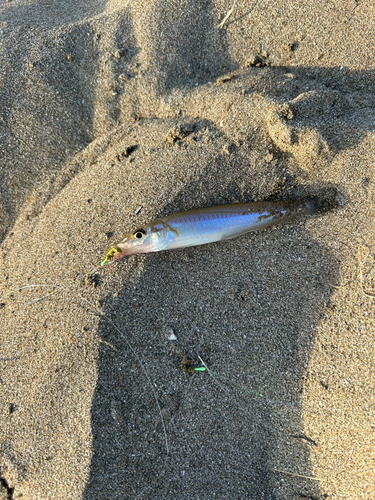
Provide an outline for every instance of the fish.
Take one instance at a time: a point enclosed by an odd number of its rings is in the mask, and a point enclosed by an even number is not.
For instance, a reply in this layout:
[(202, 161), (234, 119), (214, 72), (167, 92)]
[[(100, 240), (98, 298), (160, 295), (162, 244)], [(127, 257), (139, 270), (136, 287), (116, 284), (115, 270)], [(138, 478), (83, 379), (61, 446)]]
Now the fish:
[(117, 260), (121, 257), (137, 254), (163, 251), (207, 244), (233, 238), (289, 220), (298, 215), (303, 215), (315, 212), (320, 208), (316, 197), (307, 197), (294, 201), (277, 201), (229, 204), (213, 207), (189, 210), (159, 218), (148, 224), (141, 226), (128, 234), (116, 244), (109, 248), (101, 265)]

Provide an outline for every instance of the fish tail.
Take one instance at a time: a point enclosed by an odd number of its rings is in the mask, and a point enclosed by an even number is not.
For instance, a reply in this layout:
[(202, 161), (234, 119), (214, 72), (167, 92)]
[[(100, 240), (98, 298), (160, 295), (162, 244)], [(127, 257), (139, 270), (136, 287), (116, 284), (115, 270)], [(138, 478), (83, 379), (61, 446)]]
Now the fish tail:
[(304, 203), (307, 210), (307, 211), (312, 213), (315, 212), (319, 211), (321, 207), (321, 203), (320, 203), (318, 198), (314, 196), (312, 197), (308, 197), (304, 199)]
[(304, 200), (306, 209), (310, 212), (315, 212), (317, 211), (322, 212), (326, 212), (333, 209), (337, 208), (341, 205), (338, 200), (338, 192), (336, 188), (332, 187), (328, 187), (321, 192), (319, 196), (315, 196), (307, 197)]

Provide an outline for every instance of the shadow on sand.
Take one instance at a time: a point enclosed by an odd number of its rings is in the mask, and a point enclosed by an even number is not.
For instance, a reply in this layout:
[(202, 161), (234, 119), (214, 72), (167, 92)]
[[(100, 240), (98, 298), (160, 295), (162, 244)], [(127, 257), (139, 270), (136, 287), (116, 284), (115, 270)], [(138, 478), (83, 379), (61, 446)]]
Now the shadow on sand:
[[(100, 321), (99, 336), (115, 347), (117, 352), (106, 345), (100, 350), (98, 380), (92, 406), (93, 455), (90, 478), (83, 497), (87, 500), (104, 497), (117, 498), (219, 498), (275, 498), (274, 489), (285, 487), (274, 469), (284, 467), (288, 470), (293, 463), (306, 475), (312, 475), (308, 444), (290, 436), (303, 436), (302, 386), (322, 308), (329, 301), (333, 285), (338, 281), (339, 265), (327, 249), (319, 245), (304, 229), (305, 219), (296, 219), (289, 224), (224, 242), (172, 252), (132, 257), (135, 266), (143, 265), (141, 274), (122, 290), (118, 296), (105, 298), (106, 315), (123, 331), (121, 336), (105, 318)], [(217, 167), (210, 165), (200, 178), (192, 182), (164, 209), (164, 213), (182, 210), (181, 201), (193, 198), (196, 206), (220, 204), (234, 198), (235, 192), (228, 193), (228, 200), (212, 198), (212, 179), (231, 175), (222, 171), (218, 160)], [(168, 438), (169, 455), (167, 454), (161, 418), (150, 386), (128, 345), (129, 340), (151, 378), (159, 400)], [(199, 365), (199, 355), (215, 375), (204, 373), (187, 374), (180, 368), (184, 355)], [(300, 492), (319, 495), (319, 487), (315, 481), (300, 484)], [(173, 332), (178, 341), (167, 340)]]

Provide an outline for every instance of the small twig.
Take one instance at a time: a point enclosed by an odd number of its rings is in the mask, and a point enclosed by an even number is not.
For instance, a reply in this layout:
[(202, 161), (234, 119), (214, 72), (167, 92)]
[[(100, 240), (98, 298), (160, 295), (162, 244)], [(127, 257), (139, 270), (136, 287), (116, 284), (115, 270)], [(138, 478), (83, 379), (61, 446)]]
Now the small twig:
[[(344, 289), (345, 288), (356, 280), (358, 274), (358, 270), (359, 269), (355, 268), (355, 272), (354, 277), (342, 285), (334, 285), (333, 288), (342, 289)], [(353, 251), (351, 247), (346, 243), (340, 240), (335, 241), (347, 247), (351, 255), (353, 255)], [(340, 274), (340, 282), (343, 282), (345, 276), (342, 276), (341, 269), (339, 270)]]
[(237, 1), (238, 0), (234, 0), (233, 4), (231, 8), (226, 15), (223, 20), (218, 26), (218, 28), (223, 28), (224, 26), (224, 25), (232, 14), (236, 5)]
[(105, 341), (99, 337), (98, 339), (100, 343), (102, 343), (108, 346), (114, 350), (114, 351), (119, 352), (119, 350), (117, 349), (111, 344)]
[(230, 392), (230, 390), (225, 386), (218, 381), (217, 378), (220, 378), (247, 392), (255, 399), (254, 396), (261, 397), (259, 398), (264, 398), (263, 394), (256, 391), (252, 390), (247, 387), (219, 374), (210, 370), (201, 357), (198, 354), (198, 357), (201, 362), (204, 366), (205, 368), (219, 386), (228, 392)]
[(208, 367), (201, 357), (198, 354), (198, 357), (201, 362), (206, 369), (208, 373), (212, 376), (215, 381), (221, 388), (227, 392), (230, 392), (229, 389), (219, 382), (216, 378), (212, 372)]
[(43, 287), (47, 287), (58, 288), (59, 285), (45, 284), (34, 284), (30, 285), (26, 285), (16, 289), (10, 290), (9, 293), (6, 294), (1, 297), (0, 300), (12, 295), (14, 293), (16, 293), (24, 289), (30, 288)]
[[(169, 454), (169, 447), (166, 429), (163, 415), (161, 409), (158, 397), (154, 388), (154, 385), (144, 365), (134, 349), (126, 337), (123, 333), (111, 319), (104, 313), (83, 296), (78, 294), (80, 298), (86, 302), (93, 309), (109, 323), (124, 339), (136, 360), (137, 360), (146, 378), (153, 393), (154, 398), (159, 412), (164, 433), (165, 442), (166, 446), (167, 454)], [(102, 340), (100, 342), (108, 343)]]
[(364, 289), (363, 280), (363, 271), (362, 273), (363, 267), (367, 259), (370, 254), (370, 250), (368, 247), (368, 251), (366, 255), (366, 256), (360, 265), (360, 281), (362, 292), (365, 295), (372, 298), (375, 298), (375, 293), (373, 293), (369, 292)]
[(286, 471), (276, 469), (272, 469), (276, 472), (277, 472), (289, 475), (296, 477), (308, 479), (319, 481), (323, 481), (326, 479), (318, 478), (314, 477), (305, 475), (297, 474)]
[(291, 435), (291, 437), (296, 439), (305, 441), (310, 444), (316, 446), (318, 446), (318, 443), (312, 439), (306, 436), (302, 435)]
[[(53, 291), (43, 296), (33, 300), (27, 303), (27, 305), (30, 305), (44, 300), (56, 294), (69, 288), (81, 279), (84, 279), (92, 274), (101, 270), (103, 266), (99, 266), (92, 269), (88, 272), (82, 274), (78, 276), (73, 280), (64, 285), (59, 286), (49, 285), (55, 288)], [(28, 285), (17, 290), (15, 291), (22, 290), (22, 288), (24, 288), (36, 286), (48, 286), (46, 285)]]

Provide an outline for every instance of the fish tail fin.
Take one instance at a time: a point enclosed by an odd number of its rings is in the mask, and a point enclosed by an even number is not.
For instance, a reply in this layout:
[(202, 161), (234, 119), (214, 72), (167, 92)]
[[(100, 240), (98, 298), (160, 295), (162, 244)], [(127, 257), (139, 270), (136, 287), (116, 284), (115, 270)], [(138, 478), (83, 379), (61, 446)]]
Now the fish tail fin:
[(336, 187), (329, 186), (321, 191), (318, 196), (305, 197), (305, 205), (306, 209), (310, 212), (315, 212), (317, 211), (322, 212), (326, 212), (333, 209), (340, 207), (339, 197), (339, 193)]
[(321, 205), (319, 200), (317, 197), (313, 196), (312, 197), (308, 197), (304, 199), (304, 203), (307, 210), (307, 211), (312, 213), (315, 212), (319, 211), (321, 209)]

